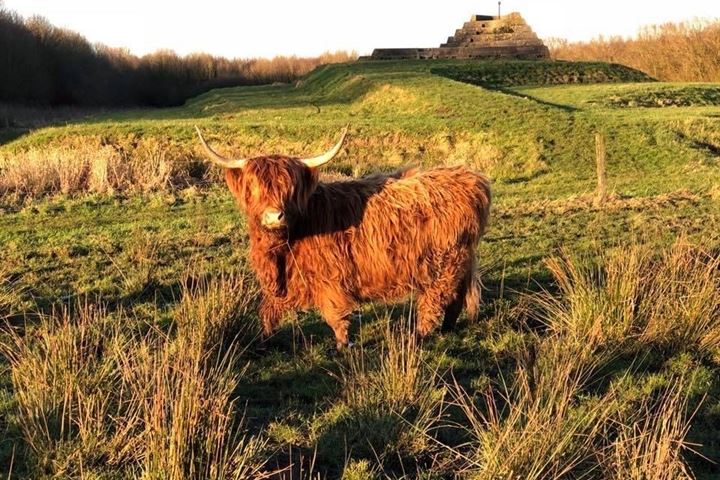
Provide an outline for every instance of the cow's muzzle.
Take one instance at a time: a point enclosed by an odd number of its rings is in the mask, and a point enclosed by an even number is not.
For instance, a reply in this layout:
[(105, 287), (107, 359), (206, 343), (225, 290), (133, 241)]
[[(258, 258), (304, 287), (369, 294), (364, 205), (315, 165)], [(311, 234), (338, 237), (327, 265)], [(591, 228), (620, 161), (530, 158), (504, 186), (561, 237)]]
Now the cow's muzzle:
[(284, 229), (287, 225), (286, 215), (281, 211), (276, 209), (266, 209), (263, 213), (261, 217), (261, 224), (264, 228), (272, 230)]

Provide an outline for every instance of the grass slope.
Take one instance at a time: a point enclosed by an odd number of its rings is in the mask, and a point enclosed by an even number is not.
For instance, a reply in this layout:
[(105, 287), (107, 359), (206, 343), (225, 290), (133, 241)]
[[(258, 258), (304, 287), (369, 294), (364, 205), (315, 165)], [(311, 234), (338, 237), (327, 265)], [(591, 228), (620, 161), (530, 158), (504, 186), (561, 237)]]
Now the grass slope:
[[(615, 251), (621, 260), (631, 244), (644, 244), (652, 251), (669, 248), (679, 236), (712, 252), (720, 247), (720, 112), (714, 102), (718, 85), (646, 83), (503, 87), (502, 91), (470, 85), (432, 74), (433, 69), (487, 69), (483, 62), (368, 62), (322, 67), (294, 85), (222, 89), (203, 94), (180, 108), (118, 112), (67, 125), (14, 133), (15, 139), (1, 147), (0, 156), (9, 164), (29, 151), (47, 155), (73, 151), (78, 144), (111, 148), (138, 162), (149, 161), (147, 142), (157, 142), (164, 159), (184, 170), (186, 179), (208, 178), (191, 127), (197, 123), (221, 151), (244, 156), (261, 152), (312, 153), (326, 149), (343, 125), (351, 124), (351, 140), (327, 173), (353, 175), (407, 165), (469, 164), (488, 173), (494, 180), (494, 206), (491, 225), (478, 253), (484, 273), (486, 307), (481, 322), (417, 347), (384, 328), (386, 317), (405, 317), (406, 307), (365, 306), (355, 326), (366, 360), (326, 358), (331, 333), (313, 312), (289, 322), (263, 349), (254, 342), (236, 358), (234, 398), (245, 418), (242, 428), (268, 443), (260, 451), (272, 465), (286, 465), (289, 457), (315, 459), (315, 471), (336, 479), (344, 469), (348, 478), (414, 477), (418, 471), (441, 478), (458, 469), (455, 452), (442, 450), (417, 428), (458, 449), (475, 435), (429, 421), (438, 413), (434, 395), (415, 395), (422, 390), (451, 396), (455, 388), (435, 380), (437, 375), (449, 381), (451, 373), (471, 396), (493, 389), (501, 420), (487, 424), (456, 406), (445, 413), (453, 419), (476, 427), (485, 445), (497, 445), (496, 454), (510, 458), (499, 439), (507, 428), (522, 437), (522, 419), (504, 415), (501, 384), (515, 385), (518, 409), (530, 409), (532, 390), (522, 394), (528, 369), (572, 379), (576, 373), (563, 372), (554, 350), (560, 346), (592, 359), (591, 377), (569, 383), (566, 418), (616, 418), (593, 407), (617, 388), (617, 413), (626, 408), (662, 412), (680, 372), (692, 407), (708, 395), (693, 421), (690, 439), (704, 444), (700, 452), (717, 460), (720, 441), (715, 432), (718, 408), (718, 352), (710, 348), (671, 348), (658, 340), (642, 344), (634, 332), (627, 343), (609, 335), (598, 351), (613, 350), (608, 356), (573, 349), (570, 333), (554, 333), (536, 318), (542, 307), (527, 307), (525, 296), (541, 289), (558, 290), (545, 260), (561, 253), (590, 256), (584, 262), (607, 263), (598, 252)], [(150, 192), (91, 193), (79, 191), (22, 200), (4, 196), (0, 225), (2, 252), (0, 312), (42, 338), (62, 338), (53, 328), (37, 327), (39, 318), (57, 311), (57, 306), (87, 302), (104, 304), (110, 323), (118, 324), (132, 352), (148, 339), (127, 334), (170, 335), (151, 341), (169, 351), (195, 338), (178, 326), (204, 316), (179, 308), (183, 298), (206, 298), (207, 290), (188, 288), (187, 282), (218, 281), (220, 272), (245, 272), (246, 238), (243, 220), (223, 186), (210, 183)], [(1, 382), (0, 427), (6, 429), (0, 447), (0, 463), (7, 465), (15, 454), (15, 476), (76, 475), (79, 467), (110, 479), (102, 458), (94, 460), (78, 446), (77, 434), (64, 432), (60, 443), (46, 443), (43, 452), (30, 448), (19, 410), (21, 382), (6, 369)], [(610, 200), (604, 208), (593, 207), (595, 133), (607, 137)], [(493, 471), (487, 450), (470, 469), (482, 478), (510, 476), (512, 472)], [(145, 457), (127, 454), (121, 476), (153, 471)], [(589, 437), (595, 427), (575, 423), (542, 427)], [(612, 451), (623, 459), (619, 446), (645, 448), (631, 441), (633, 432), (605, 432), (608, 437), (626, 440)], [(690, 454), (695, 473), (711, 475), (717, 467)], [(580, 458), (575, 474), (589, 461), (586, 444), (567, 449)], [(233, 322), (252, 325), (257, 320), (251, 306)], [(200, 369), (219, 381), (228, 381), (221, 367)], [(513, 472), (531, 478), (527, 460)], [(526, 355), (536, 350), (541, 365), (534, 367)], [(408, 384), (391, 381), (398, 371), (401, 378), (419, 378)], [(479, 404), (481, 414), (490, 415), (493, 403)], [(554, 417), (552, 412), (536, 411), (538, 419)]]

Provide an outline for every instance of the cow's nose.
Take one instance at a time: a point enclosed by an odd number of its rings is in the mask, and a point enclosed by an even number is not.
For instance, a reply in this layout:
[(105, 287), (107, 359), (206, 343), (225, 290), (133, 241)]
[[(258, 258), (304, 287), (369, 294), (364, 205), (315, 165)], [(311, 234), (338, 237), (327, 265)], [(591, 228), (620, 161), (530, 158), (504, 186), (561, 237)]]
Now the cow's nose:
[(261, 220), (262, 225), (267, 228), (276, 228), (281, 227), (285, 225), (285, 219), (284, 214), (282, 211), (275, 209), (266, 209), (263, 213)]

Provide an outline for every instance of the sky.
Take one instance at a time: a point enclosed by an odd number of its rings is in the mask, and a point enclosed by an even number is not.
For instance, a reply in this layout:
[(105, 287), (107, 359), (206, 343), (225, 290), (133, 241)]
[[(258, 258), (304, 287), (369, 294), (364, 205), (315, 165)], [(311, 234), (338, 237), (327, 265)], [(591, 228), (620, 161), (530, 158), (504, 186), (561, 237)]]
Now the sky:
[[(230, 58), (269, 57), (280, 55), (315, 56), (325, 51), (354, 50), (361, 54), (368, 54), (376, 47), (434, 47), (443, 42), (473, 14), (497, 14), (497, 0), (364, 0), (360, 2), (320, 0), (114, 0), (1, 0), (6, 7), (25, 16), (42, 15), (55, 25), (78, 31), (93, 43), (99, 42), (114, 47), (125, 47), (140, 55), (167, 48), (182, 54), (201, 51)], [(595, 0), (503, 0), (502, 12), (519, 11), (541, 38), (556, 37), (574, 40), (588, 40), (601, 35), (634, 36), (642, 25), (701, 18), (720, 18), (720, 0)]]

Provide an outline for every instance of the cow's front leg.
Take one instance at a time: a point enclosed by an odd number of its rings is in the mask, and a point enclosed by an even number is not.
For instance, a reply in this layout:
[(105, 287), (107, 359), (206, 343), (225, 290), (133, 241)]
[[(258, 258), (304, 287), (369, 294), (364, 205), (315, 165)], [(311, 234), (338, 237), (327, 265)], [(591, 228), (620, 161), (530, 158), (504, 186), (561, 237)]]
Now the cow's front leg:
[(261, 301), (259, 311), (259, 315), (262, 322), (263, 332), (263, 337), (267, 338), (273, 334), (280, 324), (282, 317), (286, 310), (278, 300), (269, 295), (264, 295)]
[(319, 306), (320, 311), (325, 321), (334, 330), (337, 352), (341, 351), (349, 346), (349, 337), (350, 317), (354, 308), (354, 304), (351, 299), (340, 293), (326, 295), (322, 300)]
[(336, 343), (336, 350), (339, 352), (344, 350), (350, 345), (349, 338), (350, 316), (346, 316), (331, 318), (326, 318), (327, 323), (330, 325), (334, 332)]

